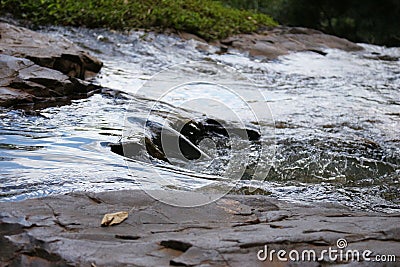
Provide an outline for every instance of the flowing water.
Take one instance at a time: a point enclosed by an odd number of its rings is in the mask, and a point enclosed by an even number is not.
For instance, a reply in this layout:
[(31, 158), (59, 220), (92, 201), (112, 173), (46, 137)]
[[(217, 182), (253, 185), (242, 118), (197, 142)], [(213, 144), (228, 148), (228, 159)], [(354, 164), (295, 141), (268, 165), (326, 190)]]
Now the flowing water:
[[(51, 28), (44, 31), (62, 38), (67, 37), (104, 61), (104, 67), (95, 82), (111, 89), (120, 90), (120, 94), (97, 94), (87, 99), (74, 101), (71, 105), (42, 109), (39, 116), (28, 115), (22, 111), (0, 110), (0, 201), (12, 201), (74, 191), (102, 191), (140, 188), (142, 180), (152, 181), (155, 168), (183, 190), (198, 190), (230, 181), (216, 181), (211, 178), (218, 176), (220, 168), (216, 167), (202, 171), (197, 164), (172, 164), (165, 162), (157, 162), (156, 166), (138, 157), (126, 164), (125, 158), (110, 151), (108, 144), (120, 141), (126, 122), (126, 114), (133, 114), (136, 121), (147, 120), (143, 110), (154, 103), (151, 99), (159, 92), (160, 88), (141, 87), (158, 72), (170, 66), (191, 61), (218, 62), (234, 68), (255, 83), (267, 101), (275, 123), (273, 136), (260, 136), (264, 140), (274, 139), (274, 157), (265, 162), (269, 171), (266, 180), (250, 184), (259, 188), (256, 192), (271, 195), (281, 199), (305, 203), (317, 201), (341, 203), (356, 209), (390, 212), (400, 211), (400, 61), (378, 60), (378, 56), (400, 57), (400, 48), (387, 48), (363, 44), (364, 51), (350, 53), (337, 50), (325, 50), (326, 56), (310, 52), (291, 54), (272, 61), (248, 57), (245, 53), (235, 52), (220, 55), (211, 47), (209, 53), (195, 48), (199, 44), (194, 41), (184, 41), (176, 37), (140, 32), (125, 34), (103, 30), (94, 30), (67, 28)], [(203, 112), (202, 107), (194, 105), (186, 109), (174, 109), (172, 105), (196, 93), (196, 86), (184, 88), (157, 106), (157, 112), (172, 114), (175, 119)], [(249, 180), (241, 180), (234, 185), (234, 193), (246, 193)], [(251, 100), (251, 105), (266, 105), (262, 98)], [(131, 137), (143, 130), (139, 127), (131, 129)], [(244, 124), (252, 125), (251, 119), (244, 117)], [(259, 127), (271, 128), (270, 124), (258, 123)], [(142, 97), (131, 97), (140, 90)], [(236, 158), (235, 165), (241, 166), (240, 158)], [(255, 90), (254, 85), (242, 90)], [(203, 86), (204, 96), (208, 93), (207, 88)], [(153, 187), (152, 183), (146, 183), (146, 187)], [(222, 160), (225, 155), (216, 153)], [(163, 187), (158, 184), (153, 188)], [(227, 96), (227, 104), (231, 98)]]

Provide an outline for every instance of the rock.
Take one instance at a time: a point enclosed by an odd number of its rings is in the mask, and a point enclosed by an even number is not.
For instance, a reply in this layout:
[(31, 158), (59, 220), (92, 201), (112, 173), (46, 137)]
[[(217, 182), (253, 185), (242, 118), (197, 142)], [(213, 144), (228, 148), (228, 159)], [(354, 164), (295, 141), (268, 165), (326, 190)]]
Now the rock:
[[(230, 149), (229, 140), (229, 134), (238, 136), (243, 139), (253, 142), (258, 142), (261, 136), (257, 130), (248, 128), (242, 129), (233, 127), (226, 128), (220, 123), (213, 119), (208, 118), (201, 120), (181, 120), (186, 123), (182, 125), (178, 120), (173, 126), (164, 126), (158, 123), (150, 121), (146, 121), (146, 128), (148, 135), (145, 139), (145, 147), (142, 143), (126, 142), (112, 143), (108, 144), (112, 152), (130, 158), (137, 158), (138, 155), (142, 155), (144, 150), (152, 157), (166, 162), (170, 162), (165, 154), (163, 144), (174, 144), (178, 133), (179, 147), (180, 151), (172, 151), (175, 149), (168, 147), (168, 156), (176, 156), (178, 159), (182, 155), (189, 160), (199, 159), (205, 153), (199, 149), (200, 142), (206, 138), (211, 138), (220, 152), (226, 149)], [(163, 137), (160, 136), (163, 131)]]
[(372, 56), (363, 56), (368, 59), (369, 59), (385, 61), (390, 61), (392, 62), (399, 61), (399, 57), (396, 57), (388, 55), (374, 55)]
[[(399, 229), (398, 225), (400, 214), (369, 213), (350, 210), (340, 205), (316, 203), (311, 206), (286, 202), (265, 196), (228, 195), (217, 201), (204, 206), (191, 208), (180, 208), (158, 202), (142, 191), (117, 191), (92, 194), (76, 193), (12, 203), (0, 203), (0, 261), (3, 266), (162, 266), (269, 266), (280, 262), (261, 261), (257, 259), (257, 253), (268, 245), (269, 249), (297, 250), (312, 249), (319, 251), (330, 248), (337, 249), (336, 242), (339, 238), (346, 238), (348, 245), (346, 249), (371, 250), (374, 255), (395, 255), (398, 262), (400, 254)], [(98, 223), (106, 211), (121, 210), (131, 210), (130, 215), (122, 224), (108, 228), (100, 227)], [(317, 262), (300, 262), (302, 266), (341, 266), (343, 262), (325, 257)], [(188, 193), (190, 197), (197, 198), (196, 193)], [(395, 263), (387, 262), (388, 266), (395, 266)], [(281, 262), (285, 266), (291, 262)]]
[(185, 252), (192, 246), (190, 243), (186, 243), (181, 241), (171, 240), (164, 240), (160, 242), (160, 245), (164, 247), (169, 248), (180, 251)]
[(205, 265), (201, 265), (206, 262), (209, 263), (213, 263), (205, 266), (228, 266), (221, 255), (216, 251), (209, 250), (196, 247), (192, 247), (194, 248), (191, 248), (185, 253), (180, 256), (175, 258), (170, 261), (170, 265), (175, 266), (203, 266)]
[(0, 106), (7, 107), (15, 105), (29, 103), (33, 103), (34, 101), (34, 96), (25, 92), (21, 90), (3, 87), (0, 87)]
[(87, 97), (88, 93), (98, 88), (98, 87), (75, 78), (69, 77), (58, 71), (37, 65), (33, 62), (27, 59), (19, 58), (12, 56), (0, 54), (0, 106), (9, 107), (25, 104), (42, 103), (48, 106), (52, 104), (63, 102), (64, 103), (68, 102), (72, 99), (77, 99)]
[(178, 34), (181, 39), (188, 40), (195, 40), (201, 43), (206, 44), (208, 43), (203, 39), (196, 35), (186, 32), (178, 32)]
[(299, 27), (287, 27), (282, 26), (271, 29), (267, 29), (258, 33), (248, 34), (240, 34), (220, 41), (221, 46), (226, 50), (226, 46), (235, 49), (248, 52), (252, 56), (261, 56), (269, 59), (273, 59), (291, 52), (298, 52), (309, 51), (317, 53), (321, 55), (326, 55), (323, 49), (331, 48), (332, 49), (340, 49), (346, 51), (358, 51), (363, 49), (362, 47), (345, 39), (323, 33), (316, 30)]
[(76, 99), (88, 97), (90, 93), (100, 88), (82, 80), (89, 77), (100, 71), (102, 66), (101, 62), (80, 49), (72, 43), (64, 39), (57, 39), (48, 35), (32, 31), (28, 29), (0, 22), (0, 106), (16, 108), (34, 104), (36, 108), (41, 107), (47, 107), (52, 105), (69, 103), (72, 99)]
[(29, 30), (29, 29), (12, 25), (5, 23), (0, 23), (0, 54), (4, 54), (29, 59), (38, 65), (57, 70), (69, 76), (84, 79), (90, 77), (99, 72), (102, 66), (102, 62), (83, 51), (71, 42), (63, 38), (56, 38), (49, 35)]

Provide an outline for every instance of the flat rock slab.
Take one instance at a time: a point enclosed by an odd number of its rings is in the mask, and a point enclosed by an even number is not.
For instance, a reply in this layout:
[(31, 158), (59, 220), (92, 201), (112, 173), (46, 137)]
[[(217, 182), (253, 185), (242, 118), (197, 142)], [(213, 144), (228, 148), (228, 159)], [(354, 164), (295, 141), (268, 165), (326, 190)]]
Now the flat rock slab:
[[(318, 266), (342, 264), (346, 262), (332, 261), (325, 257), (317, 262), (279, 262), (275, 257), (273, 261), (260, 261), (257, 257), (257, 253), (268, 245), (268, 249), (305, 250), (312, 249), (318, 251), (331, 247), (336, 250), (336, 241), (344, 237), (348, 243), (346, 249), (371, 250), (374, 255), (396, 255), (399, 262), (400, 250), (400, 214), (388, 214), (355, 212), (339, 205), (317, 204), (313, 206), (307, 206), (280, 201), (266, 196), (247, 196), (229, 195), (208, 205), (192, 208), (182, 208), (166, 205), (151, 198), (142, 191), (116, 191), (93, 194), (77, 193), (11, 203), (0, 203), (0, 266), (251, 266)], [(109, 227), (101, 227), (100, 223), (104, 214), (128, 210), (129, 218), (120, 224)], [(348, 262), (350, 266), (357, 265), (374, 266), (374, 262)], [(396, 263), (386, 263), (386, 266), (395, 266)], [(198, 198), (199, 193), (189, 193)]]

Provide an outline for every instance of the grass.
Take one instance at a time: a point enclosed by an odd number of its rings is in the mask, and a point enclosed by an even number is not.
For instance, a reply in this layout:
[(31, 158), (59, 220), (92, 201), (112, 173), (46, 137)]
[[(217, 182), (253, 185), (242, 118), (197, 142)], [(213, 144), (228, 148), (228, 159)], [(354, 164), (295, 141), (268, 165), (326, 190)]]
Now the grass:
[(44, 25), (48, 24), (70, 26), (85, 26), (91, 28), (101, 27), (115, 29), (150, 28), (159, 28), (163, 29), (170, 28), (195, 34), (207, 40), (223, 39), (233, 34), (255, 32), (260, 26), (276, 26), (277, 24), (270, 16), (252, 11), (236, 9), (224, 6), (220, 2), (209, 0), (92, 0), (0, 0), (0, 12), (10, 13), (16, 17), (28, 20), (36, 25)]

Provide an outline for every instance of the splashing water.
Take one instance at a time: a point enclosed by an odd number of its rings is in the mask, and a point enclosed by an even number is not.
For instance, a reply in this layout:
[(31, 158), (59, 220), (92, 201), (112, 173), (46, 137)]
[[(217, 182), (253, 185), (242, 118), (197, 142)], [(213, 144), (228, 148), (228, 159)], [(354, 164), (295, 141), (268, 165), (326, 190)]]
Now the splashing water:
[[(124, 158), (111, 152), (107, 144), (111, 142), (118, 142), (121, 137), (126, 112), (135, 113), (138, 120), (146, 120), (146, 115), (141, 112), (159, 88), (154, 88), (145, 95), (146, 99), (131, 97), (152, 76), (166, 67), (192, 60), (204, 60), (222, 63), (235, 68), (257, 84), (268, 102), (275, 120), (276, 153), (273, 161), (264, 163), (272, 167), (266, 180), (257, 184), (261, 192), (291, 201), (310, 203), (314, 201), (337, 202), (359, 209), (393, 212), (400, 210), (400, 85), (400, 61), (385, 61), (374, 59), (377, 54), (400, 58), (400, 49), (363, 45), (364, 51), (350, 53), (336, 50), (326, 50), (326, 56), (309, 52), (287, 55), (273, 61), (251, 58), (241, 52), (218, 55), (210, 47), (210, 52), (202, 52), (196, 49), (198, 42), (181, 40), (177, 37), (139, 32), (124, 34), (102, 30), (93, 30), (70, 28), (51, 28), (44, 31), (57, 36), (65, 36), (103, 60), (105, 66), (95, 81), (103, 86), (122, 91), (124, 97), (113, 97), (106, 95), (95, 95), (87, 99), (73, 101), (72, 105), (43, 109), (40, 116), (25, 115), (23, 111), (0, 110), (0, 201), (12, 201), (79, 190), (96, 191), (140, 188), (138, 180), (152, 179), (150, 169), (158, 168), (182, 188), (195, 191), (222, 182), (209, 179), (209, 175), (219, 175), (220, 168), (215, 163), (215, 168), (202, 172), (199, 164), (175, 166), (161, 161), (157, 167), (144, 163), (138, 158), (130, 163), (130, 171), (126, 166)], [(234, 192), (240, 192), (250, 183), (244, 179), (236, 185)], [(191, 92), (189, 87), (171, 100), (185, 99)], [(186, 110), (181, 113), (175, 109), (177, 118), (191, 112)], [(252, 106), (265, 105), (262, 101), (253, 100)], [(168, 102), (165, 107), (160, 106), (160, 113), (168, 110)], [(143, 129), (133, 129), (132, 138)], [(242, 164), (241, 159), (236, 156), (237, 164)], [(224, 154), (217, 154), (222, 162)], [(193, 112), (202, 112), (194, 108)]]

